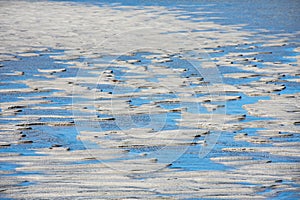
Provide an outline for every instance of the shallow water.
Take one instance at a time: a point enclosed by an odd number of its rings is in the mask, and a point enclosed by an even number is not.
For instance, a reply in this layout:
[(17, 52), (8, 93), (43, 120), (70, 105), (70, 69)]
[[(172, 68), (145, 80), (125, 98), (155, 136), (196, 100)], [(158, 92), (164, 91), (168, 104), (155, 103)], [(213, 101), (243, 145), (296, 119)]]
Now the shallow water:
[[(254, 29), (264, 29), (269, 30), (271, 34), (275, 32), (295, 32), (300, 30), (299, 22), (300, 18), (299, 9), (300, 5), (300, 1), (292, 1), (286, 2), (278, 0), (269, 0), (265, 1), (259, 0), (250, 0), (244, 1), (232, 0), (224, 2), (216, 0), (206, 1), (208, 0), (168, 0), (164, 1), (154, 0), (133, 1), (129, 0), (105, 0), (100, 2), (93, 0), (69, 0), (69, 2), (75, 2), (100, 5), (108, 5), (141, 6), (163, 6), (177, 10), (181, 10), (192, 18), (190, 19), (197, 18), (199, 14), (195, 11), (202, 10), (206, 11), (205, 16), (212, 20), (224, 25), (228, 25), (245, 24), (247, 29), (253, 30)], [(61, 0), (54, 0), (59, 1)]]
[[(125, 7), (120, 8), (119, 5), (136, 6), (162, 6), (171, 11), (180, 11), (180, 16), (191, 16), (182, 20), (200, 22), (213, 21), (219, 24), (240, 26), (241, 30), (251, 31), (260, 34), (248, 37), (249, 44), (243, 44), (219, 47), (217, 52), (209, 53), (210, 58), (219, 58), (230, 53), (273, 52), (255, 55), (255, 61), (238, 61), (231, 64), (256, 65), (255, 70), (269, 68), (264, 62), (278, 62), (282, 64), (288, 64), (297, 61), (295, 57), (300, 54), (293, 51), (299, 45), (299, 14), (298, 9), (300, 1), (292, 1), (287, 3), (277, 0), (263, 1), (233, 1), (223, 2), (196, 0), (198, 1), (120, 1), (104, 1), (100, 3), (91, 0), (83, 1), (69, 1), (104, 6), (111, 6), (115, 9), (129, 9)], [(161, 108), (171, 110), (186, 107), (188, 112), (202, 114), (212, 114), (225, 113), (229, 115), (241, 115), (246, 116), (239, 121), (237, 125), (251, 124), (236, 130), (228, 131), (222, 131), (215, 146), (205, 158), (199, 158), (199, 153), (203, 147), (199, 142), (203, 141), (203, 136), (181, 148), (186, 148), (183, 154), (168, 167), (174, 169), (185, 172), (192, 171), (231, 171), (239, 168), (216, 162), (211, 159), (226, 156), (250, 156), (256, 161), (262, 161), (269, 160), (273, 163), (298, 163), (299, 159), (292, 156), (274, 155), (269, 152), (224, 152), (223, 148), (239, 148), (272, 147), (272, 143), (285, 142), (300, 142), (300, 137), (296, 132), (290, 136), (284, 137), (270, 138), (271, 143), (254, 143), (243, 140), (236, 140), (236, 136), (243, 133), (247, 133), (251, 137), (259, 136), (258, 132), (266, 128), (258, 127), (256, 122), (269, 123), (273, 122), (277, 118), (254, 116), (249, 114), (242, 106), (256, 103), (262, 100), (270, 100), (272, 95), (294, 94), (300, 91), (300, 83), (292, 80), (298, 77), (287, 74), (269, 84), (284, 85), (286, 89), (255, 96), (249, 96), (241, 90), (226, 94), (229, 96), (241, 96), (238, 100), (223, 102), (212, 102), (212, 104), (225, 106), (219, 108), (215, 111), (209, 111), (199, 103), (159, 102), (168, 99), (178, 99), (176, 92), (165, 94), (149, 94), (119, 98), (123, 100), (130, 100), (130, 107), (141, 107), (155, 102)], [(52, 59), (52, 55), (64, 55), (64, 51), (50, 48), (46, 51), (34, 52), (41, 55), (37, 57), (18, 57), (19, 61), (3, 61), (0, 70), (0, 89), (23, 89), (28, 87), (22, 81), (30, 80), (49, 81), (59, 78), (70, 78), (77, 76), (78, 69), (63, 61)], [(0, 124), (20, 124), (32, 121), (33, 116), (38, 117), (37, 122), (53, 123), (66, 122), (74, 123), (76, 117), (69, 105), (89, 101), (82, 96), (82, 101), (71, 96), (53, 96), (59, 89), (52, 88), (46, 91), (15, 92), (1, 93), (0, 103), (16, 102), (21, 99), (42, 100), (49, 101), (45, 103), (37, 103), (21, 109), (15, 116), (9, 117), (1, 116)], [(25, 156), (37, 156), (35, 152), (42, 148), (52, 148), (59, 147), (66, 148), (70, 151), (81, 150), (91, 147), (85, 142), (78, 139), (79, 134), (75, 124), (70, 126), (58, 126), (32, 125), (30, 129), (20, 131), (25, 135), (23, 139), (32, 141), (32, 143), (14, 144), (7, 147), (0, 148), (0, 153), (16, 152), (21, 153)], [(126, 130), (132, 128), (151, 128), (155, 131), (168, 130), (191, 129), (191, 127), (181, 126), (176, 122), (182, 118), (181, 112), (176, 110), (166, 114), (134, 113), (119, 119), (131, 119), (120, 126), (119, 121), (111, 120), (99, 121), (96, 128), (92, 125), (79, 128), (89, 131), (108, 131)], [(116, 80), (127, 82), (141, 74), (133, 71), (127, 72), (129, 68), (111, 65), (111, 57), (107, 56), (100, 59), (82, 58), (71, 60), (88, 64), (87, 72), (98, 72), (102, 70), (92, 68), (99, 64), (108, 64), (104, 70), (112, 70)], [(121, 84), (115, 85), (103, 83), (96, 83), (82, 82), (81, 86), (99, 90), (104, 93), (118, 95), (140, 93), (144, 88), (136, 88), (126, 87)], [(180, 74), (180, 78), (191, 77), (198, 71), (193, 69), (192, 65), (177, 55), (172, 55), (172, 61), (161, 64), (168, 69), (190, 69)], [(129, 151), (127, 156), (122, 158), (104, 160), (110, 162), (129, 159), (147, 152), (146, 158), (151, 158), (153, 152), (160, 148), (156, 146), (141, 148), (127, 146), (122, 148)], [(295, 37), (289, 36), (289, 40), (285, 46), (268, 47), (262, 45), (264, 38), (279, 33), (294, 33)], [(146, 56), (156, 54), (151, 52), (133, 52), (133, 55), (120, 55), (117, 61), (141, 60), (136, 64), (137, 70), (152, 63)], [(222, 77), (222, 83), (237, 86), (250, 84), (258, 81), (268, 73), (262, 71), (261, 76), (242, 78)], [(217, 68), (222, 75), (248, 72), (256, 73), (258, 72), (228, 64), (221, 64)], [(54, 73), (55, 77), (47, 76), (36, 69), (55, 69), (66, 68), (65, 72)], [(166, 74), (156, 74), (152, 77), (145, 77), (146, 82), (159, 83), (160, 79), (168, 78)], [(102, 112), (99, 108), (94, 114), (99, 118), (114, 118), (114, 114)], [(11, 163), (4, 163), (0, 170), (11, 171), (21, 166)], [(292, 192), (278, 192), (276, 198), (293, 198), (296, 194)], [(98, 160), (73, 161), (69, 164), (89, 164), (98, 163)], [(112, 100), (109, 96), (105, 98), (101, 97), (90, 107), (101, 106), (101, 101), (108, 101)], [(9, 74), (17, 71), (23, 71), (25, 75), (15, 76)], [(22, 182), (19, 186), (28, 186), (37, 184), (33, 182)], [(11, 176), (26, 176), (26, 173), (16, 171)], [(156, 162), (163, 163), (170, 161), (162, 156)], [(200, 98), (210, 95), (205, 93), (194, 94)], [(250, 43), (252, 39), (258, 39), (262, 41), (255, 43)], [(153, 121), (158, 120), (158, 127), (153, 127)], [(52, 115), (57, 115), (63, 118), (48, 118)], [(245, 181), (239, 184), (249, 185), (253, 183)], [(195, 88), (200, 85), (192, 83), (190, 87)], [(259, 194), (273, 192), (267, 189)], [(27, 174), (40, 174), (34, 171)], [(295, 189), (300, 187), (293, 182)], [(13, 117), (24, 117), (18, 120)], [(299, 67), (294, 63), (295, 68)], [(252, 50), (251, 46), (256, 46)], [(280, 132), (284, 134), (289, 132)]]

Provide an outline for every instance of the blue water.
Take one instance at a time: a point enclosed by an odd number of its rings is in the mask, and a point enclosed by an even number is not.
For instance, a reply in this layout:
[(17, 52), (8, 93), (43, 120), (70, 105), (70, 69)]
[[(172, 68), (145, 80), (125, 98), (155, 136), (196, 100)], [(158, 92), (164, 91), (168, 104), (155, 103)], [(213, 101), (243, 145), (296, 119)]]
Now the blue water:
[[(170, 11), (179, 11), (181, 16), (190, 16), (189, 20), (200, 23), (204, 21), (212, 21), (224, 25), (232, 25), (245, 24), (239, 29), (256, 32), (260, 34), (253, 37), (265, 37), (263, 36), (285, 33), (293, 34), (285, 46), (281, 47), (264, 47), (260, 44), (241, 44), (234, 46), (219, 47), (220, 52), (210, 54), (211, 57), (219, 57), (231, 52), (249, 52), (260, 51), (273, 52), (269, 54), (262, 54), (255, 56), (257, 60), (287, 63), (296, 61), (286, 57), (298, 55), (293, 49), (299, 46), (299, 36), (300, 27), (299, 23), (300, 19), (300, 1), (263, 0), (248, 0), (244, 1), (232, 0), (227, 1), (207, 0), (168, 0), (164, 1), (156, 0), (152, 1), (148, 0), (141, 1), (135, 0), (104, 0), (100, 2), (95, 0), (71, 0), (67, 2), (73, 2), (97, 5), (99, 6), (108, 5), (118, 9), (131, 9), (125, 7), (119, 8), (118, 5), (133, 6), (142, 9), (146, 6), (164, 6)], [(232, 147), (260, 146), (261, 144), (253, 144), (233, 139), (236, 134), (247, 133), (251, 136), (257, 135), (258, 128), (249, 128), (228, 133), (222, 133), (215, 147), (207, 157), (200, 159), (198, 153), (201, 149), (201, 145), (192, 145), (188, 147), (186, 152), (177, 160), (173, 162), (170, 168), (185, 170), (230, 170), (232, 168), (210, 161), (210, 157), (237, 155), (253, 156), (257, 160), (269, 159), (273, 162), (300, 162), (294, 158), (277, 156), (266, 153), (259, 153), (245, 152), (241, 153), (229, 152), (224, 153), (221, 148)], [(30, 79), (45, 79), (47, 78), (34, 76), (40, 74), (36, 68), (46, 69), (67, 68), (67, 71), (57, 74), (58, 77), (76, 77), (77, 70), (66, 64), (56, 63), (49, 55), (63, 55), (64, 51), (49, 48), (49, 52), (36, 52), (43, 54), (38, 57), (18, 57), (20, 61), (8, 61), (2, 62), (4, 67), (0, 67), (0, 89), (16, 88), (26, 88), (25, 84), (14, 82)], [(21, 152), (25, 155), (36, 155), (33, 148), (49, 148), (53, 144), (58, 144), (71, 150), (84, 149), (84, 144), (76, 139), (77, 131), (74, 127), (59, 127), (35, 126), (30, 130), (23, 130), (23, 134), (26, 134), (26, 138), (35, 141), (31, 144), (14, 145), (0, 149), (0, 153), (11, 152)], [(69, 105), (73, 101), (67, 97), (51, 97), (51, 94), (58, 90), (51, 90), (46, 92), (30, 93), (1, 94), (0, 102), (8, 102), (17, 101), (21, 97), (32, 97), (45, 96), (45, 100), (52, 100), (50, 104), (42, 104), (43, 110), (35, 110), (28, 108), (23, 109), (19, 115), (44, 115), (51, 114), (55, 115), (72, 116), (72, 112), (64, 110), (53, 110), (47, 109), (48, 106)], [(226, 102), (226, 110), (227, 114), (247, 115), (243, 123), (257, 120), (265, 121), (274, 120), (271, 118), (262, 118), (251, 116), (241, 107), (246, 104), (252, 104), (260, 100), (268, 100), (268, 96), (250, 97), (242, 93), (233, 93), (242, 97), (241, 100)], [(275, 94), (292, 94), (300, 91), (300, 84), (296, 82), (286, 82), (296, 77), (284, 76), (275, 84), (284, 84), (287, 88)], [(189, 63), (179, 58), (173, 57), (173, 62), (167, 63), (167, 67), (176, 68), (185, 67), (191, 69), (181, 75), (183, 77), (193, 76), (198, 71), (193, 71)], [(140, 52), (130, 56), (119, 56), (119, 60), (138, 59), (142, 61), (136, 64), (137, 68), (149, 64), (150, 60), (146, 60), (143, 56), (151, 54), (150, 52)], [(165, 130), (179, 129), (175, 120), (181, 118), (180, 113), (176, 112), (167, 114)], [(126, 75), (135, 76), (134, 72), (125, 74), (126, 68), (110, 66), (106, 69), (113, 70), (116, 80), (126, 80)], [(131, 117), (137, 127), (146, 127), (150, 122), (150, 115), (139, 115)], [(259, 77), (241, 79), (223, 78), (224, 83), (233, 85), (246, 84), (259, 79)], [(96, 87), (104, 92), (115, 92), (119, 94), (127, 91), (115, 86), (99, 84)], [(221, 74), (228, 73), (245, 72), (241, 69), (229, 66), (217, 66)], [(119, 130), (117, 124), (112, 121), (100, 122), (101, 130)], [(151, 98), (142, 98), (132, 98), (130, 104), (134, 106), (139, 106), (152, 102)], [(284, 138), (272, 138), (271, 141), (285, 141), (292, 142), (300, 140), (299, 134), (295, 134), (290, 137)], [(0, 169), (5, 170), (14, 170), (18, 165), (3, 162)], [(278, 198), (293, 198), (297, 195), (292, 192), (279, 193)], [(160, 103), (161, 107), (168, 109), (179, 108), (179, 104)], [(170, 98), (176, 98), (175, 94), (153, 96), (156, 100)], [(24, 76), (10, 76), (4, 74), (15, 71), (24, 71)], [(247, 64), (255, 64), (259, 68), (268, 67), (262, 62), (248, 62)], [(203, 113), (209, 113), (204, 107), (200, 106), (193, 112)], [(77, 162), (76, 164), (98, 163), (94, 160)], [(55, 119), (55, 121), (71, 121), (72, 117), (65, 119)], [(21, 186), (28, 186), (35, 183), (23, 182)], [(9, 123), (9, 120), (0, 119), (0, 123)], [(246, 49), (252, 45), (256, 46), (256, 49)], [(141, 153), (134, 149), (130, 149), (132, 153)], [(155, 82), (158, 80), (154, 78), (147, 81)], [(99, 117), (112, 117), (104, 115), (99, 114)], [(51, 121), (51, 119), (41, 119), (41, 121)], [(155, 78), (165, 78), (159, 75)], [(266, 147), (272, 144), (262, 144)], [(198, 19), (205, 15), (205, 19)], [(81, 61), (85, 58), (81, 58), (76, 61)], [(88, 61), (92, 63), (93, 59)], [(132, 90), (128, 88), (127, 92)]]
[[(289, 33), (299, 31), (300, 27), (299, 23), (300, 19), (300, 14), (299, 10), (300, 6), (300, 1), (296, 0), (289, 1), (275, 0), (247, 0), (243, 1), (237, 0), (229, 0), (225, 1), (213, 0), (164, 0), (165, 1), (157, 0), (104, 0), (100, 1), (94, 0), (70, 0), (64, 2), (73, 2), (89, 4), (93, 4), (101, 6), (105, 5), (114, 6), (133, 6), (138, 7), (141, 9), (146, 6), (163, 6), (168, 8), (171, 10), (182, 11), (183, 15), (187, 15), (191, 16), (189, 20), (197, 19), (198, 17), (203, 15), (211, 21), (214, 21), (223, 25), (227, 25), (246, 24), (245, 28), (250, 30), (259, 29), (265, 29), (269, 31), (269, 34), (280, 32), (287, 32)], [(211, 13), (200, 14), (195, 12), (199, 11), (209, 12)], [(52, 0), (55, 1), (63, 1), (61, 0)]]

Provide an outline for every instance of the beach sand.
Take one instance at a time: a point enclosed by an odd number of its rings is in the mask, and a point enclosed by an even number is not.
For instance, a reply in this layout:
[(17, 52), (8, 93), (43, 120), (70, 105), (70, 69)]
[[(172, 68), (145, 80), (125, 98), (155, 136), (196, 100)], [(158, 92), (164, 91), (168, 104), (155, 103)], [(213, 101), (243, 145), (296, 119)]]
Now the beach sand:
[(95, 5), (91, 4), (60, 2), (1, 1), (0, 22), (1, 26), (0, 73), (0, 142), (1, 178), (0, 197), (11, 199), (104, 199), (234, 199), (299, 198), (300, 171), (299, 162), (300, 85), (299, 46), (296, 39), (300, 32), (268, 33), (268, 29), (248, 30), (244, 24), (225, 25), (209, 19), (204, 7), (194, 10), (195, 16), (185, 10), (158, 6)]

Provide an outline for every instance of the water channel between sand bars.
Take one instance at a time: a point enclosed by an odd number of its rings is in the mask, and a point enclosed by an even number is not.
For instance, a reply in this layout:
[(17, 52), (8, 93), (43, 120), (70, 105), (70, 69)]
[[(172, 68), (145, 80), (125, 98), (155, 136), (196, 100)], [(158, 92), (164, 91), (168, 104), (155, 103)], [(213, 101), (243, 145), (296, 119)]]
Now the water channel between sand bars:
[[(300, 15), (295, 12), (296, 2), (286, 5), (279, 2), (275, 5), (266, 0), (264, 4), (234, 1), (227, 3), (196, 1), (192, 5), (184, 1), (148, 2), (139, 3), (124, 1), (119, 3), (87, 1), (0, 1), (1, 47), (0, 54), (0, 170), (1, 178), (0, 197), (4, 199), (250, 199), (299, 199), (299, 141), (300, 107), (299, 29), (295, 24)], [(238, 20), (234, 14), (241, 14), (241, 9), (245, 12)], [(280, 9), (284, 9), (289, 14), (284, 15)]]

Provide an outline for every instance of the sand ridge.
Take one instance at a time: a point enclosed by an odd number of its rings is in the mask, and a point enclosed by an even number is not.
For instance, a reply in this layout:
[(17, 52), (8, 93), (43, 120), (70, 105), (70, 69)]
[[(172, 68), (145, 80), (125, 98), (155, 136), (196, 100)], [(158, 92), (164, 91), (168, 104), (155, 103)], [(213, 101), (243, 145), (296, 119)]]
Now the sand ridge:
[[(285, 91), (287, 83), (299, 83), (299, 54), (292, 55), (292, 61), (287, 62), (263, 60), (264, 56), (272, 56), (272, 48), (283, 47), (289, 44), (295, 34), (275, 35), (271, 36), (243, 30), (242, 25), (226, 26), (205, 20), (205, 12), (200, 7), (198, 12), (204, 14), (201, 23), (189, 19), (184, 11), (172, 10), (159, 6), (140, 8), (132, 6), (99, 6), (60, 2), (0, 1), (1, 47), (0, 52), (2, 84), (7, 84), (9, 88), (1, 87), (1, 119), (4, 123), (0, 125), (1, 149), (18, 148), (30, 149), (35, 153), (2, 151), (0, 159), (8, 168), (1, 171), (1, 197), (25, 199), (57, 198), (120, 199), (182, 199), (186, 198), (261, 199), (276, 197), (278, 193), (290, 192), (295, 195), (299, 189), (299, 139), (299, 93), (277, 95)], [(230, 170), (201, 170), (191, 171), (172, 168), (176, 159), (193, 146), (212, 152), (211, 161), (228, 166)], [(45, 59), (45, 62), (34, 68), (24, 62), (21, 69), (7, 69), (6, 62), (21, 62), (27, 59)], [(234, 104), (243, 106), (245, 113), (225, 112)], [(162, 130), (170, 112), (173, 116), (170, 130)], [(231, 146), (229, 141), (217, 137), (233, 137), (235, 142), (248, 142)], [(141, 119), (151, 121), (143, 127), (134, 124)], [(255, 103), (246, 101), (251, 97), (265, 97)], [(221, 74), (217, 67), (236, 68)], [(121, 127), (120, 131), (104, 129), (115, 126)], [(201, 66), (200, 71), (190, 72), (196, 66)], [(203, 105), (203, 112), (193, 112)], [(231, 52), (225, 48), (232, 48), (239, 52)], [(254, 134), (249, 130), (259, 128)], [(251, 116), (259, 118), (250, 121)], [(75, 141), (84, 143), (81, 147)], [(293, 52), (300, 52), (298, 47)], [(212, 149), (216, 143), (216, 150)], [(215, 54), (219, 56), (206, 56)]]

